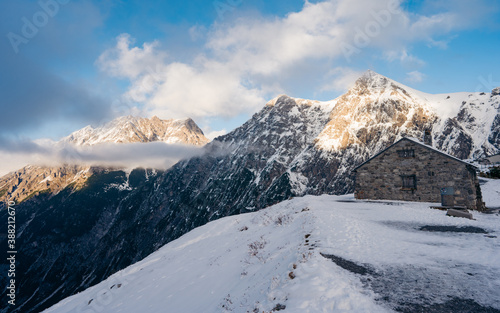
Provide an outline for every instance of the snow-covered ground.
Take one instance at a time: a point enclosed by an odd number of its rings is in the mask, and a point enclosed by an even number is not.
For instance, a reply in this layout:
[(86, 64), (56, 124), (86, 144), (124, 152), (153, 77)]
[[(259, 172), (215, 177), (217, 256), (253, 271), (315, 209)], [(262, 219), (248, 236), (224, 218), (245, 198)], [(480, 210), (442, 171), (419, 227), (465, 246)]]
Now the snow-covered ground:
[[(296, 198), (257, 212), (224, 218), (198, 228), (165, 246), (145, 259), (112, 276), (105, 281), (59, 303), (44, 312), (124, 312), (128, 313), (171, 312), (179, 313), (242, 312), (390, 312), (397, 309), (406, 312), (500, 312), (500, 217), (498, 213), (490, 214), (474, 212), (474, 220), (444, 216), (445, 212), (429, 208), (429, 203), (357, 201), (351, 196), (329, 196), (325, 195)], [(489, 200), (500, 203), (500, 195), (489, 192), (498, 186), (500, 181), (489, 181), (482, 187)]]
[(492, 208), (500, 208), (500, 179), (496, 179), (480, 178), (481, 189), (484, 203), (485, 202), (487, 207)]

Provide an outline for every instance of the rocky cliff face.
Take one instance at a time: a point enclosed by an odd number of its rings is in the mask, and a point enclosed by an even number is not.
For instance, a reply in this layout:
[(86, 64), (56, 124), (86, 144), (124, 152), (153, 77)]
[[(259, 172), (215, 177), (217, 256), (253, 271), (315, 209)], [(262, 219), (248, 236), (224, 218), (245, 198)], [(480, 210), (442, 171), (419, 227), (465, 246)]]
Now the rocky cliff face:
[(449, 98), (442, 101), (445, 103), (456, 98), (452, 105), (458, 109), (456, 115), (448, 116), (439, 120), (434, 126), (434, 136), (436, 140), (436, 147), (457, 157), (463, 159), (476, 159), (482, 156), (496, 154), (500, 145), (499, 135), (500, 127), (500, 96), (493, 91), (491, 94), (483, 93), (453, 95)]
[(92, 167), (73, 165), (54, 167), (46, 167), (29, 165), (17, 171), (0, 178), (0, 201), (6, 201), (10, 199), (14, 201), (19, 202), (44, 193), (51, 193), (58, 192), (71, 185), (72, 188), (80, 188), (84, 183), (93, 173)]
[[(201, 146), (209, 142), (201, 130), (192, 119), (174, 120), (162, 120), (156, 117), (150, 119), (130, 116), (125, 116), (116, 119), (100, 127), (88, 126), (73, 133), (59, 141), (59, 145), (70, 144), (80, 146), (89, 146), (104, 143), (119, 143), (150, 142), (160, 141), (170, 144), (184, 144)], [(12, 200), (18, 202), (43, 193), (57, 193), (66, 188), (76, 189), (81, 188), (88, 178), (95, 173), (96, 167), (77, 165), (63, 165), (55, 167), (47, 167), (30, 165), (0, 178), (0, 201)]]
[(317, 139), (317, 145), (321, 150), (336, 151), (344, 150), (352, 146), (365, 147), (373, 152), (379, 150), (386, 145), (388, 141), (393, 141), (395, 136), (408, 135), (420, 137), (422, 129), (431, 129), (438, 118), (428, 103), (422, 101), (405, 89), (405, 87), (387, 78), (368, 70), (348, 92), (336, 100), (336, 104), (330, 114), (330, 118), (328, 123)]
[(307, 194), (341, 194), (353, 191), (352, 169), (358, 164), (405, 135), (422, 138), (425, 130), (430, 130), (435, 147), (454, 156), (469, 158), (482, 153), (499, 150), (499, 95), (489, 94), (471, 94), (430, 95), (418, 92), (373, 72), (366, 72), (345, 95), (328, 102), (311, 101), (281, 96), (270, 102), (243, 125), (227, 135), (219, 137), (205, 146), (205, 155), (180, 162), (165, 172), (136, 170), (129, 174), (119, 171), (102, 171), (93, 175), (80, 190), (65, 189), (55, 195), (42, 194), (18, 205), (18, 224), (23, 230), (19, 237), (20, 247), (19, 255), (27, 275), (21, 278), (18, 312), (35, 312), (54, 303), (103, 279), (112, 273), (144, 257), (164, 244), (209, 221), (224, 216), (256, 210), (292, 197)]

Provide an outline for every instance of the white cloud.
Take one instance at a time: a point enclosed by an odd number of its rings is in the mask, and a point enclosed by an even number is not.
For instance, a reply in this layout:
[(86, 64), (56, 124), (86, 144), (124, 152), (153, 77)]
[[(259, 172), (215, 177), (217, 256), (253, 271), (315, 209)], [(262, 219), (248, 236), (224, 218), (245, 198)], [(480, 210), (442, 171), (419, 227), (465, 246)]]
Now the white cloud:
[(386, 59), (391, 62), (395, 61), (399, 61), (401, 65), (407, 68), (419, 68), (425, 65), (425, 61), (422, 60), (415, 56), (408, 53), (406, 49), (401, 49), (403, 50), (390, 50), (385, 52), (384, 54)]
[(202, 154), (204, 152), (203, 148), (193, 146), (177, 144), (167, 144), (163, 142), (117, 144), (115, 143), (107, 143), (91, 146), (75, 146), (71, 144), (65, 144), (48, 140), (33, 141), (35, 142), (27, 141), (20, 143), (7, 143), (0, 148), (0, 157), (3, 161), (0, 165), (0, 177), (29, 164), (33, 165), (48, 166), (59, 166), (65, 164), (71, 164), (128, 168), (133, 168), (142, 167), (146, 168), (167, 169), (182, 159), (191, 157)]
[(455, 28), (460, 25), (460, 18), (457, 14), (453, 13), (442, 13), (431, 16), (422, 16), (417, 19), (408, 29), (410, 33), (413, 38), (424, 39), (431, 39), (431, 36), (436, 35), (443, 34), (447, 33)]
[(183, 63), (170, 63), (165, 70), (163, 79), (158, 85), (155, 92), (150, 96), (146, 104), (146, 108), (150, 114), (167, 117), (183, 117), (188, 116), (194, 118), (217, 116), (229, 117), (238, 115), (242, 112), (254, 112), (265, 100), (260, 89), (245, 85), (241, 77), (222, 64), (209, 61), (197, 68)]
[(407, 73), (406, 80), (413, 83), (419, 83), (423, 81), (426, 75), (418, 71), (414, 71)]
[(451, 36), (445, 39), (438, 40), (430, 39), (428, 42), (427, 46), (431, 48), (436, 47), (443, 50), (447, 49), (450, 42), (458, 36), (455, 35), (453, 36)]
[(335, 68), (329, 72), (327, 77), (329, 77), (328, 82), (324, 84), (321, 88), (322, 91), (334, 90), (344, 92), (350, 88), (355, 82), (363, 73), (363, 71), (357, 71), (347, 68)]
[[(465, 27), (462, 18), (468, 12), (448, 1), (443, 1), (443, 6), (427, 15), (419, 15), (401, 10), (400, 6), (401, 0), (331, 0), (315, 3), (306, 2), (301, 10), (282, 17), (239, 18), (228, 23), (215, 23), (209, 30), (192, 27), (189, 34), (193, 40), (201, 41), (200, 32), (206, 35), (201, 52), (188, 63), (167, 61), (167, 53), (160, 49), (159, 42), (145, 43), (140, 47), (133, 46), (130, 36), (125, 34), (118, 37), (117, 46), (102, 53), (97, 63), (104, 70), (114, 76), (131, 79), (131, 85), (126, 95), (129, 99), (143, 104), (145, 115), (157, 115), (162, 118), (182, 117), (203, 118), (218, 116), (232, 117), (256, 111), (269, 99), (280, 93), (288, 93), (299, 81), (314, 93), (323, 91), (344, 89), (359, 71), (350, 67), (351, 60), (371, 57), (374, 52), (379, 53), (391, 62), (397, 60), (407, 69), (417, 70), (426, 63), (410, 52), (408, 47), (415, 42), (423, 41), (435, 45), (439, 40), (434, 38)], [(423, 79), (416, 71), (408, 77), (414, 80)], [(309, 66), (317, 71), (298, 71)]]
[(130, 100), (143, 103), (143, 113), (148, 116), (156, 115), (165, 118), (182, 118), (188, 116), (194, 118), (217, 116), (233, 116), (243, 112), (254, 112), (265, 100), (260, 89), (244, 84), (243, 77), (223, 64), (200, 56), (198, 60), (190, 64), (176, 62), (166, 63), (166, 53), (159, 49), (157, 42), (145, 43), (142, 48), (131, 46), (132, 41), (128, 34), (119, 35), (116, 47), (105, 51), (99, 58), (97, 62), (100, 68), (114, 76), (130, 79), (131, 85), (125, 97)]
[(207, 132), (205, 135), (208, 139), (212, 140), (216, 138), (217, 137), (227, 134), (227, 130), (225, 129), (221, 129), (223, 130), (216, 130)]
[[(393, 10), (390, 4), (399, 1), (370, 1), (364, 0), (352, 1), (343, 0), (339, 1), (326, 1), (314, 4), (307, 2), (300, 12), (292, 13), (281, 19), (260, 20), (252, 19), (241, 19), (234, 25), (217, 27), (210, 36), (207, 46), (217, 57), (230, 63), (232, 67), (246, 73), (273, 76), (298, 62), (315, 59), (335, 59), (344, 56), (341, 44), (357, 45), (357, 37), (367, 37), (366, 46), (360, 47), (375, 46), (379, 47), (389, 45), (394, 37), (393, 32), (403, 24), (408, 23), (406, 15), (397, 10)], [(379, 30), (376, 35), (371, 32), (371, 25), (378, 25)], [(377, 22), (382, 16), (386, 16), (383, 22)]]
[(189, 35), (191, 40), (193, 41), (197, 41), (202, 39), (206, 37), (207, 31), (206, 27), (204, 26), (195, 25), (190, 28), (189, 29)]
[(134, 40), (130, 36), (129, 34), (122, 34), (117, 37), (117, 43), (115, 47), (107, 50), (101, 54), (96, 62), (100, 69), (108, 73), (113, 76), (121, 78), (127, 78), (133, 80), (148, 74), (152, 71), (157, 69), (158, 66), (164, 64), (167, 55), (164, 51), (157, 49), (159, 44), (156, 40), (151, 43), (144, 43), (142, 48), (136, 47), (130, 47)]

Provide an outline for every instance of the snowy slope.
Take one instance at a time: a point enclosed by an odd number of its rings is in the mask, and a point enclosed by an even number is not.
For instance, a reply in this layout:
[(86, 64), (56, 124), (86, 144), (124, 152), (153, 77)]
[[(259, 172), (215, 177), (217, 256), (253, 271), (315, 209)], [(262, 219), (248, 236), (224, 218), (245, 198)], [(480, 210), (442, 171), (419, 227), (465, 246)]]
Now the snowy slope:
[(500, 179), (496, 179), (480, 178), (481, 189), (483, 197), (483, 201), (485, 202), (487, 207), (492, 208), (500, 208)]
[[(44, 312), (49, 313), (78, 312), (107, 312), (111, 313), (162, 312), (204, 313), (217, 312), (269, 312), (282, 310), (286, 312), (388, 312), (395, 310), (406, 312), (433, 312), (456, 311), (457, 306), (464, 312), (500, 312), (500, 237), (500, 214), (474, 213), (475, 220), (446, 217), (444, 212), (430, 209), (427, 203), (356, 201), (351, 196), (325, 196), (294, 198), (258, 212), (223, 218), (196, 229), (168, 244), (145, 259), (117, 273), (101, 283), (63, 301)], [(455, 233), (435, 230), (460, 230)], [(488, 233), (475, 233), (470, 231), (484, 230)], [(500, 196), (492, 197), (496, 201), (500, 202)]]

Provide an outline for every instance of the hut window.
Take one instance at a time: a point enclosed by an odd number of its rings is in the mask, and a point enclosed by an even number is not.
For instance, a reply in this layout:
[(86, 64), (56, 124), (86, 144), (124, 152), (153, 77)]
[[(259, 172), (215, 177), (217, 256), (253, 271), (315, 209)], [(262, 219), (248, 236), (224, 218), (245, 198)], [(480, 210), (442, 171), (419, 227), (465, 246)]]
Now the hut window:
[(406, 176), (401, 176), (402, 180), (402, 188), (405, 189), (416, 189), (416, 175), (404, 175)]
[(410, 158), (415, 157), (414, 149), (403, 149), (401, 150), (397, 150), (397, 152), (400, 158), (401, 157), (406, 158)]

